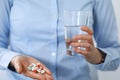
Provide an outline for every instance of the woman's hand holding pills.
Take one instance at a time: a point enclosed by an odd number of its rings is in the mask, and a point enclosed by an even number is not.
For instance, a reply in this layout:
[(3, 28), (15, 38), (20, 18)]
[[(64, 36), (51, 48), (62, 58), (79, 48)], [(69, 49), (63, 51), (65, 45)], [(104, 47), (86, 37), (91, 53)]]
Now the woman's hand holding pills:
[(11, 66), (13, 66), (19, 74), (22, 74), (33, 79), (38, 80), (53, 80), (52, 74), (50, 70), (43, 64), (39, 61), (34, 58), (33, 58), (29, 56), (28, 56), (18, 55), (20, 56), (15, 56), (11, 61)]

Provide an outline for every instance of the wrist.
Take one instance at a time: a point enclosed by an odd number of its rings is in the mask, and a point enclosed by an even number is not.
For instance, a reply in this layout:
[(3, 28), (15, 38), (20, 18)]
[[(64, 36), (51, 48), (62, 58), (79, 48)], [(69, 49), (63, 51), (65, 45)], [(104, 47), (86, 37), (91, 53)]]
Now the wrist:
[(18, 55), (16, 56), (14, 56), (10, 62), (8, 66), (8, 70), (9, 69), (15, 72), (16, 70), (14, 66), (15, 61), (16, 57), (20, 56)]
[(99, 64), (106, 62), (105, 61), (106, 56), (107, 54), (102, 51), (101, 50), (97, 48), (97, 49), (99, 52), (101, 56), (99, 63), (96, 64)]
[(8, 70), (9, 68), (10, 70), (15, 72), (16, 71), (12, 63), (10, 62), (8, 66)]
[(106, 56), (106, 54), (100, 50), (96, 48), (95, 48), (93, 52), (91, 54), (85, 55), (86, 60), (92, 64), (96, 64), (95, 65), (99, 64), (104, 63)]

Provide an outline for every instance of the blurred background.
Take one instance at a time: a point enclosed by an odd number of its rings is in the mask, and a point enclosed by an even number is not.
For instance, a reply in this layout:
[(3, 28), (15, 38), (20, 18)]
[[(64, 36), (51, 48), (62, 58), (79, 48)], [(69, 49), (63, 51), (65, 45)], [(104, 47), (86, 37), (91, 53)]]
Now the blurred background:
[[(113, 72), (104, 72), (98, 71), (99, 76), (99, 80), (120, 80), (120, 67), (117, 71)], [(119, 43), (120, 41), (120, 7), (119, 9), (120, 4), (120, 0), (112, 0), (115, 12), (118, 26), (118, 30), (119, 34), (118, 32), (119, 36)]]

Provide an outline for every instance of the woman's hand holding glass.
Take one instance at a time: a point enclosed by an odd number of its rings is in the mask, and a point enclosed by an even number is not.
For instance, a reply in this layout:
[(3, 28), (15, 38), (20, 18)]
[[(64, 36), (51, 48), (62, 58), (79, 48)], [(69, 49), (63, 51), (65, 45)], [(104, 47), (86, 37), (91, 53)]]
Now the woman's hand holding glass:
[(101, 62), (101, 58), (102, 58), (101, 54), (98, 49), (94, 46), (93, 37), (92, 39), (93, 33), (93, 32), (89, 27), (85, 26), (83, 26), (82, 28), (81, 26), (81, 30), (87, 33), (88, 34), (83, 34), (75, 35), (72, 40), (71, 46), (73, 47), (73, 51), (77, 52), (76, 53), (84, 55), (84, 56), (88, 62), (89, 62), (93, 64), (97, 64)]

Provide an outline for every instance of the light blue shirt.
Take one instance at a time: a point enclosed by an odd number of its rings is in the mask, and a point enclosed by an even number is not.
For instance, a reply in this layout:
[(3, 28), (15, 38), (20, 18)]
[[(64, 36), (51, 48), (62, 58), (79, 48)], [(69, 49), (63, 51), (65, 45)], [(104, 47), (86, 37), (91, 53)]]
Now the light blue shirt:
[[(64, 36), (64, 30), (63, 11), (66, 10), (70, 10), (87, 11), (92, 12), (93, 16), (91, 14), (90, 20), (92, 29), (94, 30), (94, 37), (97, 44), (97, 48), (98, 48), (105, 52), (107, 55), (104, 63), (98, 65), (94, 65), (97, 69), (104, 70), (104, 71), (109, 70), (115, 70), (119, 65), (119, 60), (120, 46), (118, 43), (117, 31), (117, 27), (115, 17), (111, 0), (0, 0), (0, 61), (1, 69), (4, 69), (9, 71), (9, 72), (15, 79), (20, 80), (32, 80), (22, 75), (20, 75), (7, 69), (9, 63), (11, 59), (17, 55), (28, 55), (33, 57), (41, 61), (42, 62), (53, 72), (54, 80), (91, 80), (90, 77), (89, 68), (87, 62), (83, 56), (81, 55), (72, 56), (68, 56), (66, 53), (66, 48)], [(10, 49), (8, 49), (8, 46), (10, 46)]]

